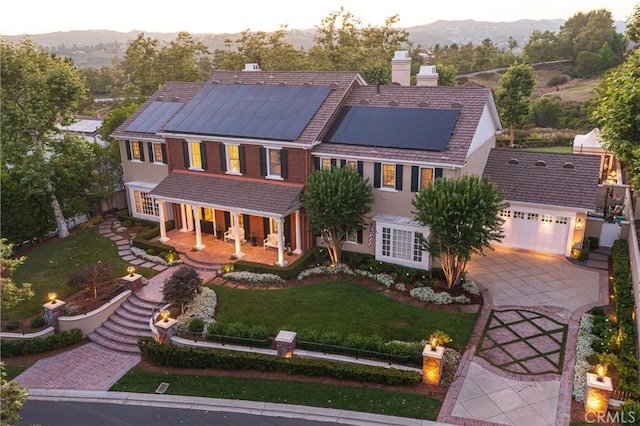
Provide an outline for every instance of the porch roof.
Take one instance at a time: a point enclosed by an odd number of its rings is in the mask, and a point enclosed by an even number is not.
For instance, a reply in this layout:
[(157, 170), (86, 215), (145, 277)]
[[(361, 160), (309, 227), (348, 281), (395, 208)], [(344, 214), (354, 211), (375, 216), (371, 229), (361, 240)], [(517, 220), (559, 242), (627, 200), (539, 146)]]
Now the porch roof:
[(298, 198), (303, 186), (256, 179), (232, 177), (224, 175), (215, 175), (191, 172), (174, 171), (161, 181), (149, 194), (155, 198), (171, 202), (182, 203), (257, 215), (283, 217), (300, 208), (302, 204)]

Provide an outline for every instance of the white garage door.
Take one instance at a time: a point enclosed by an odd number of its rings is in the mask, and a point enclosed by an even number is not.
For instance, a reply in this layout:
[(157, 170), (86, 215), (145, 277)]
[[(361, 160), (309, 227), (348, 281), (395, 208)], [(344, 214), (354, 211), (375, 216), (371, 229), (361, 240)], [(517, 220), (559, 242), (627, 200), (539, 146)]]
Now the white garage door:
[(501, 245), (511, 247), (561, 254), (565, 254), (570, 223), (570, 217), (559, 214), (553, 214), (549, 212), (519, 210), (515, 208), (513, 209), (501, 211), (499, 215), (505, 220), (503, 227), (505, 235)]

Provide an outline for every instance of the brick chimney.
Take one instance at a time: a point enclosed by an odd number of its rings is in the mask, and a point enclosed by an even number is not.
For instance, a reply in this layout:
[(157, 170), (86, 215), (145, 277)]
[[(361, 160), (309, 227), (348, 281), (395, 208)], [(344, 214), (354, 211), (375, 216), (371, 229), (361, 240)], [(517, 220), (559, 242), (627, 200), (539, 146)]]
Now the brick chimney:
[(438, 74), (436, 71), (436, 66), (432, 65), (428, 65), (426, 66), (421, 66), (419, 72), (416, 77), (417, 81), (417, 86), (438, 86)]
[(244, 68), (243, 71), (244, 72), (249, 72), (258, 71), (262, 71), (257, 63), (246, 63)]
[(410, 84), (411, 62), (411, 58), (408, 51), (396, 51), (391, 61), (392, 63), (392, 77), (391, 75), (392, 84), (398, 84), (402, 86), (409, 86)]

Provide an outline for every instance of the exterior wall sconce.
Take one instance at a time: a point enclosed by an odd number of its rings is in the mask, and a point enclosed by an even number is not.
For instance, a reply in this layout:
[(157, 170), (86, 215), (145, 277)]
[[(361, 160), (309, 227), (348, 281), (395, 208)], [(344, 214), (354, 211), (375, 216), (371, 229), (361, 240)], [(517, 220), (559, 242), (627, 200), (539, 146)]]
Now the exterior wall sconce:
[(580, 230), (581, 228), (582, 230), (583, 225), (582, 220), (581, 218), (578, 218), (576, 224), (576, 229)]

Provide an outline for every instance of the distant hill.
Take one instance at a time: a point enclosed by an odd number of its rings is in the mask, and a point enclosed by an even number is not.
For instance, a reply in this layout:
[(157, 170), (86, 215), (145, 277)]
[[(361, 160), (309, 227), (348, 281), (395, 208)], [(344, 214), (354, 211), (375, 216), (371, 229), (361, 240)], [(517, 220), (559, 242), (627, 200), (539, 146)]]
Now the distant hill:
[[(460, 45), (470, 43), (478, 44), (489, 37), (498, 47), (505, 47), (510, 36), (517, 41), (520, 49), (524, 46), (533, 30), (558, 32), (565, 20), (555, 19), (553, 20), (521, 20), (510, 22), (484, 22), (472, 20), (447, 21), (443, 20), (423, 25), (405, 28), (410, 34), (409, 40), (416, 46), (420, 45), (427, 49), (437, 44), (444, 45), (455, 43)], [(122, 57), (129, 42), (135, 39), (142, 31), (120, 32), (105, 30), (89, 30), (85, 31), (58, 32), (43, 34), (0, 37), (13, 42), (28, 37), (44, 48), (58, 55), (71, 57), (78, 67), (97, 67), (110, 64), (113, 58)], [(225, 40), (236, 40), (241, 33), (207, 33), (205, 34), (193, 34), (196, 39), (206, 44), (211, 51), (225, 48)], [(288, 31), (287, 40), (297, 48), (309, 49), (314, 44), (313, 39), (316, 29), (292, 29)], [(177, 33), (163, 33), (145, 32), (145, 36), (157, 39), (161, 42), (169, 42), (175, 39)], [(620, 21), (615, 23), (619, 33), (624, 33), (625, 23)]]

